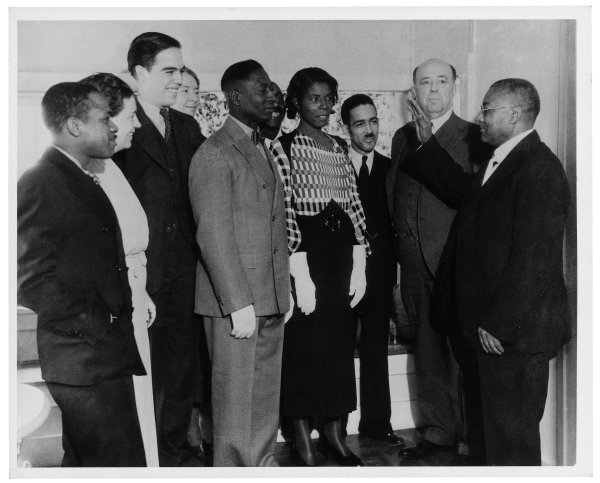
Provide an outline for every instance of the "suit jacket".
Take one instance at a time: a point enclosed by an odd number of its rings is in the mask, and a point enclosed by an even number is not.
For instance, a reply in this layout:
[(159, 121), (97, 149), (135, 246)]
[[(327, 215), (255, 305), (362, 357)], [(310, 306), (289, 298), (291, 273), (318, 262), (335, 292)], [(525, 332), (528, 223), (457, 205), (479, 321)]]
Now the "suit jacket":
[(228, 118), (221, 129), (212, 135), (198, 150), (192, 159), (189, 182), (190, 196), (197, 228), (196, 237), (200, 250), (201, 259), (197, 265), (195, 310), (198, 314), (215, 317), (222, 317), (253, 303), (256, 316), (286, 313), (289, 307), (290, 286), (283, 188), (271, 155), (267, 149), (268, 161), (264, 159), (256, 147), (236, 122)]
[(143, 375), (145, 371), (133, 336), (131, 290), (129, 285), (120, 229), (113, 207), (101, 187), (97, 185), (69, 159), (56, 148), (48, 148), (39, 162), (19, 179), (17, 188), (18, 218), (18, 302), (34, 310), (38, 316), (38, 347), (42, 376), (46, 381), (72, 385), (89, 385), (130, 374)]
[[(168, 260), (163, 254), (163, 250), (172, 233), (173, 213), (171, 209), (172, 198), (171, 179), (165, 151), (166, 144), (163, 137), (138, 102), (137, 107), (137, 115), (141, 125), (134, 134), (131, 148), (118, 152), (112, 159), (120, 167), (140, 201), (147, 215), (149, 227), (149, 242), (146, 252), (148, 263), (148, 276), (147, 289), (149, 294), (156, 293), (160, 288)], [(169, 109), (173, 136), (177, 153), (179, 174), (182, 182), (180, 188), (185, 204), (185, 212), (178, 216), (179, 227), (188, 242), (193, 247), (195, 229), (188, 194), (188, 172), (191, 159), (196, 150), (205, 139), (201, 132), (198, 124), (192, 116)]]
[[(563, 274), (563, 234), (570, 202), (569, 188), (562, 165), (534, 131), (518, 143), (483, 186), (481, 185), (487, 162), (476, 175), (465, 174), (433, 137), (411, 158), (411, 162), (443, 193), (460, 207), (443, 262), (440, 266), (436, 298), (443, 314), (447, 316), (455, 314), (466, 338), (473, 346), (478, 346), (478, 325), (503, 342), (507, 352), (532, 353), (555, 350), (570, 339), (570, 316)], [(447, 295), (455, 293), (455, 301)]]
[[(414, 122), (409, 122), (395, 133), (392, 143), (392, 164), (387, 176), (386, 182), (389, 208), (396, 231), (400, 234), (401, 217), (406, 217), (406, 213), (393, 212), (395, 203), (406, 205), (408, 186), (411, 180), (417, 181), (419, 187), (417, 202), (417, 216), (418, 236), (423, 255), (430, 272), (434, 276), (456, 212), (456, 206), (437, 189), (406, 161), (407, 157), (416, 150), (419, 145)], [(468, 172), (473, 171), (473, 164), (484, 159), (490, 150), (480, 140), (479, 126), (464, 120), (452, 113), (450, 117), (435, 134), (436, 140), (451, 156), (455, 163)], [(395, 189), (399, 181), (402, 190)]]
[(394, 232), (390, 215), (387, 204), (386, 189), (386, 176), (390, 168), (390, 159), (376, 151), (374, 151), (373, 165), (370, 173), (368, 189), (358, 188), (359, 196), (364, 210), (367, 203), (374, 207), (373, 214), (375, 218), (374, 222), (368, 219), (368, 227), (374, 226), (374, 238), (367, 232), (367, 237), (372, 253), (367, 259), (366, 271), (367, 287), (384, 284), (395, 284), (397, 279), (397, 269), (393, 246)]

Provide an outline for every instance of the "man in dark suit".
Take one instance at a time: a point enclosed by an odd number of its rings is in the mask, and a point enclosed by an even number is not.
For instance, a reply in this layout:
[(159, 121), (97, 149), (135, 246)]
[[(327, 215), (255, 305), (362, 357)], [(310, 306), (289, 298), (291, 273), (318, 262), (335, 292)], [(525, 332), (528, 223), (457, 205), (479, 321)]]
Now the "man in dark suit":
[(168, 108), (175, 102), (184, 67), (180, 42), (162, 33), (149, 32), (140, 35), (133, 40), (128, 53), (128, 67), (131, 74), (137, 81), (138, 95), (137, 115), (141, 125), (134, 134), (131, 148), (120, 152), (114, 159), (127, 178), (147, 214), (149, 226), (149, 243), (146, 253), (148, 261), (148, 275), (147, 290), (157, 307), (157, 319), (149, 331), (160, 466), (196, 465), (191, 454), (196, 454), (186, 441), (194, 399), (196, 374), (198, 367), (198, 331), (202, 325), (195, 318), (193, 310), (196, 254), (194, 248), (194, 225), (187, 190), (188, 171), (191, 158), (203, 139), (198, 123), (190, 116)]
[(44, 122), (52, 134), (53, 142), (38, 163), (20, 178), (17, 186), (18, 230), (18, 303), (34, 310), (38, 316), (38, 349), (42, 376), (62, 413), (64, 458), (63, 466), (90, 467), (147, 466), (140, 427), (137, 415), (132, 375), (146, 375), (135, 341), (132, 320), (132, 301), (119, 224), (108, 197), (86, 169), (92, 158), (110, 158), (114, 152), (117, 127), (111, 122), (108, 102), (93, 86), (76, 83), (62, 83), (49, 88), (42, 101)]
[(548, 387), (549, 361), (570, 338), (570, 317), (563, 271), (563, 234), (570, 203), (568, 183), (561, 163), (541, 140), (533, 127), (540, 108), (539, 94), (531, 83), (522, 79), (504, 79), (493, 84), (485, 95), (479, 118), (482, 140), (495, 148), (493, 156), (476, 175), (466, 174), (452, 162), (452, 158), (432, 134), (427, 114), (416, 99), (408, 98), (418, 122), (418, 133), (423, 144), (410, 161), (442, 194), (460, 207), (439, 272), (438, 289), (440, 310), (448, 319), (458, 321), (469, 357), (468, 364), (478, 369), (469, 373), (464, 385), (478, 388), (480, 393), (487, 464), (528, 466), (541, 465), (539, 424), (543, 415)]
[[(457, 388), (456, 365), (450, 353), (447, 334), (443, 331), (431, 308), (431, 295), (438, 266), (457, 208), (416, 171), (406, 160), (419, 145), (413, 121), (396, 132), (392, 144), (392, 165), (386, 180), (389, 207), (397, 235), (395, 242), (396, 255), (401, 267), (401, 296), (408, 315), (414, 346), (415, 382), (421, 424), (426, 428), (422, 438), (416, 445), (401, 450), (399, 456), (409, 459), (420, 459), (434, 452), (455, 445), (459, 458), (482, 452), (482, 448), (472, 447), (469, 421), (472, 415), (466, 411), (460, 418), (455, 405)], [(452, 111), (452, 102), (455, 92), (456, 71), (449, 63), (436, 59), (430, 59), (416, 68), (413, 74), (414, 87), (421, 104), (431, 120), (435, 137), (461, 169), (470, 172), (474, 161), (482, 149), (477, 125), (462, 120)]]
[(198, 225), (196, 236), (202, 257), (197, 266), (195, 311), (203, 316), (212, 363), (212, 394), (214, 437), (214, 466), (277, 466), (274, 457), (274, 447), (277, 433), (284, 324), (283, 314), (288, 311), (291, 299), (283, 189), (271, 155), (258, 132), (258, 127), (271, 118), (275, 108), (275, 98), (269, 77), (258, 62), (248, 60), (231, 65), (224, 73), (221, 83), (229, 108), (229, 116), (222, 128), (211, 136), (194, 155), (190, 170), (190, 193), (195, 219)]
[(385, 178), (390, 166), (390, 159), (375, 151), (378, 137), (379, 121), (374, 103), (368, 95), (356, 94), (345, 100), (341, 108), (341, 117), (351, 142), (349, 155), (357, 176), (357, 188), (366, 218), (366, 233), (372, 253), (367, 259), (366, 270), (367, 289), (364, 297), (354, 309), (355, 320), (357, 325), (360, 317), (360, 395), (361, 417), (359, 425), (359, 433), (380, 440), (391, 446), (403, 445), (403, 439), (394, 434), (391, 424), (391, 405), (388, 368), (388, 349), (390, 314), (392, 307), (392, 290), (397, 278), (397, 268), (393, 246), (393, 227), (387, 205)]

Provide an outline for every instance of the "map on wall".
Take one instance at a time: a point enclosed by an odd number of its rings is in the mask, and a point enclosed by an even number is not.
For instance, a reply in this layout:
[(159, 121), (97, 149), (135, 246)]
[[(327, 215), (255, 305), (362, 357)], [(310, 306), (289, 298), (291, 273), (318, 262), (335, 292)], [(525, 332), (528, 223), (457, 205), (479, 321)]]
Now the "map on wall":
[[(381, 153), (389, 157), (391, 152), (391, 142), (395, 131), (408, 121), (406, 110), (399, 107), (404, 106), (404, 94), (396, 91), (388, 91), (384, 92), (366, 92), (372, 98), (377, 109), (380, 122), (377, 150)], [(200, 94), (200, 105), (195, 116), (200, 126), (202, 133), (207, 137), (223, 126), (228, 114), (227, 104), (222, 92), (206, 92)], [(324, 129), (327, 133), (340, 136), (345, 139), (349, 140), (343, 129), (340, 113), (341, 105), (345, 99), (357, 92), (344, 91), (339, 93), (340, 100), (334, 107), (332, 115), (329, 120), (329, 125)], [(282, 127), (283, 132), (289, 132), (297, 126), (298, 121), (285, 118)]]

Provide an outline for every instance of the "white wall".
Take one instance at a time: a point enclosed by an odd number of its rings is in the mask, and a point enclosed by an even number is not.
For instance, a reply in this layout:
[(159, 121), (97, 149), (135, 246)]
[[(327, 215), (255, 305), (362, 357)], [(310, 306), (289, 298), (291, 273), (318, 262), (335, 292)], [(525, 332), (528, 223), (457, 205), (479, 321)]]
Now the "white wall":
[[(132, 39), (142, 32), (156, 30), (173, 36), (182, 42), (186, 64), (200, 76), (203, 90), (217, 90), (222, 72), (234, 62), (252, 57), (263, 64), (273, 80), (285, 89), (293, 73), (303, 67), (320, 66), (339, 80), (341, 90), (387, 91), (407, 89), (413, 68), (427, 58), (436, 57), (450, 61), (461, 75), (460, 110), (469, 121), (476, 118), (485, 92), (494, 81), (508, 77), (526, 78), (535, 84), (540, 93), (542, 110), (536, 126), (544, 142), (567, 164), (564, 153), (575, 151), (564, 147), (565, 139), (561, 138), (559, 119), (564, 119), (564, 106), (561, 102), (560, 73), (572, 81), (576, 72), (561, 72), (561, 55), (572, 55), (562, 44), (561, 29), (566, 28), (563, 20), (522, 20), (517, 21), (455, 20), (451, 21), (167, 21), (20, 21), (18, 27), (18, 70), (19, 112), (18, 131), (19, 173), (39, 157), (47, 138), (39, 116), (39, 100), (44, 91), (56, 82), (79, 79), (94, 72), (126, 73), (126, 53)], [(565, 377), (553, 363), (549, 400), (542, 427), (543, 457), (548, 464), (556, 464), (557, 407), (555, 379)], [(574, 154), (569, 163), (575, 166)]]

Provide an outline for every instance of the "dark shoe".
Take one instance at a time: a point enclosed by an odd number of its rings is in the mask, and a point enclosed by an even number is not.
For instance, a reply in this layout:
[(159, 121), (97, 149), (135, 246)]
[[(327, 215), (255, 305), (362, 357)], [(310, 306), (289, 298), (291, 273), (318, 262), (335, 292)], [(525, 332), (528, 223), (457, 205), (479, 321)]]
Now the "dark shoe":
[(364, 466), (362, 460), (352, 452), (346, 456), (341, 455), (333, 446), (326, 437), (320, 437), (318, 441), (318, 449), (327, 459), (331, 458), (335, 461), (341, 466), (353, 467), (356, 466)]
[(382, 442), (387, 445), (392, 447), (397, 446), (402, 446), (405, 444), (404, 439), (398, 436), (393, 432), (383, 436), (378, 436), (370, 435), (361, 431), (360, 434)]
[(486, 466), (484, 459), (482, 458), (470, 455), (458, 454), (450, 464), (450, 466)]
[(319, 466), (318, 463), (312, 465), (306, 462), (303, 457), (299, 453), (295, 444), (291, 444), (293, 445), (290, 445), (290, 456), (295, 467), (312, 467)]
[(203, 462), (206, 467), (213, 467), (214, 455), (213, 445), (209, 443), (208, 443), (203, 439), (202, 438), (201, 446), (203, 454)]
[(452, 446), (444, 445), (440, 445), (423, 439), (414, 446), (408, 447), (401, 450), (398, 454), (401, 458), (412, 460), (419, 460), (424, 458), (439, 451), (452, 448)]

